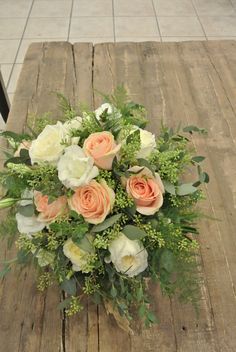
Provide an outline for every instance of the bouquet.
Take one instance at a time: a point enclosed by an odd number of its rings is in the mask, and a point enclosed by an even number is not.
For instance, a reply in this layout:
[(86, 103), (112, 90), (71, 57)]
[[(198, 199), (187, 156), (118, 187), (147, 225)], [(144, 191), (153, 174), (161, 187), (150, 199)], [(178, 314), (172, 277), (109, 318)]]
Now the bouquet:
[[(130, 322), (133, 317), (139, 317), (147, 327), (157, 320), (151, 309), (148, 286), (150, 281), (158, 283), (163, 294), (171, 295), (176, 294), (182, 302), (190, 302), (197, 308), (199, 292), (199, 282), (196, 258), (198, 243), (194, 237), (198, 233), (196, 222), (202, 214), (195, 207), (196, 203), (205, 197), (199, 185), (209, 182), (208, 174), (199, 166), (205, 157), (193, 155), (194, 151), (186, 135), (195, 132), (204, 134), (206, 130), (191, 126), (175, 129), (162, 125), (157, 136), (145, 129), (147, 113), (144, 107), (129, 100), (123, 87), (118, 87), (112, 96), (104, 96), (105, 103), (94, 111), (83, 109), (79, 117), (77, 111), (60, 95), (63, 117), (57, 122), (50, 121), (48, 114), (35, 119), (21, 135), (7, 130), (0, 135), (8, 140), (4, 169), (0, 173), (1, 194), (0, 208), (10, 208), (6, 219), (1, 223), (0, 236), (8, 238), (9, 247), (15, 242), (18, 250), (17, 257), (5, 262), (0, 274), (1, 278), (9, 271), (14, 263), (25, 265), (32, 262), (36, 268), (39, 291), (57, 283), (64, 297), (59, 307), (69, 316), (83, 310), (83, 296), (90, 296), (96, 304), (104, 303), (106, 308), (120, 321)], [(183, 181), (190, 175), (192, 181)]]

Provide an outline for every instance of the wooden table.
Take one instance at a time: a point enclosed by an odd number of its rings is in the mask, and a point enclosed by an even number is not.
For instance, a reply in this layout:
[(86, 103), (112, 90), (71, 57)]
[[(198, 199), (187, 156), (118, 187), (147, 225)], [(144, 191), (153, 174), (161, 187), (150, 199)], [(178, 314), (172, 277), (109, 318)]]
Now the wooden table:
[[(28, 269), (21, 274), (16, 270), (0, 283), (0, 350), (4, 352), (121, 352), (125, 351), (162, 352), (211, 352), (215, 351), (230, 352), (236, 351), (236, 171), (236, 41), (194, 42), (181, 43), (158, 43), (154, 42), (138, 43), (100, 44), (93, 47), (92, 44), (46, 43), (37, 43), (30, 46), (26, 56), (9, 117), (8, 128), (20, 132), (30, 115), (51, 111), (55, 119), (59, 116), (56, 98), (52, 91), (62, 92), (74, 103), (79, 100), (93, 107), (97, 107), (101, 102), (101, 98), (94, 94), (94, 88), (106, 93), (110, 92), (119, 84), (124, 83), (132, 99), (145, 105), (148, 109), (150, 120), (149, 130), (158, 131), (161, 119), (175, 126), (181, 121), (185, 124), (194, 124), (207, 129), (209, 133), (207, 138), (194, 137), (193, 141), (198, 153), (207, 157), (206, 168), (211, 177), (211, 183), (206, 188), (207, 200), (202, 203), (202, 210), (207, 214), (221, 220), (219, 221), (204, 220), (201, 225), (201, 235), (199, 239), (201, 247), (200, 259), (202, 268), (202, 296), (198, 321), (191, 307), (181, 305), (175, 300), (161, 297), (158, 287), (154, 286), (150, 289), (154, 300), (153, 307), (162, 322), (149, 330), (144, 330), (132, 336), (120, 330), (112, 318), (106, 315), (103, 309), (90, 303), (80, 316), (63, 320), (57, 307), (60, 298), (58, 290), (54, 287), (42, 294), (37, 291), (34, 279), (35, 275), (33, 269)], [(1, 245), (0, 250), (1, 258), (6, 255), (6, 248)], [(14, 253), (7, 253), (10, 258)]]

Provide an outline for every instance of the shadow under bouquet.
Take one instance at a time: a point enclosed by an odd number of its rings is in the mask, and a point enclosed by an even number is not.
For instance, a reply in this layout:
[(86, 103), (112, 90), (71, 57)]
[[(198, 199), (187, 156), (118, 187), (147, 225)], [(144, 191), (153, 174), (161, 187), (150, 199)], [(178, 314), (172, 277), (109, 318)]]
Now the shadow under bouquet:
[[(106, 102), (94, 111), (85, 111), (79, 116), (62, 95), (60, 99), (63, 109), (63, 119), (55, 122), (49, 121), (48, 116), (38, 117), (25, 133), (19, 134), (9, 131), (0, 133), (9, 142), (4, 168), (0, 174), (2, 193), (0, 208), (10, 208), (8, 216), (1, 225), (0, 236), (8, 239), (9, 246), (15, 242), (18, 249), (17, 257), (5, 262), (0, 277), (6, 275), (14, 263), (25, 264), (33, 262), (37, 269), (39, 291), (56, 282), (63, 293), (64, 298), (59, 307), (69, 316), (83, 309), (82, 297), (88, 294), (97, 304), (104, 303), (108, 312), (112, 312), (121, 326), (128, 326), (124, 321), (128, 322), (138, 315), (147, 327), (157, 320), (150, 307), (148, 284), (150, 280), (159, 283), (162, 293), (170, 296), (175, 294), (184, 302), (190, 302), (197, 308), (199, 293), (199, 282), (196, 255), (198, 244), (193, 235), (198, 234), (196, 223), (201, 215), (195, 208), (196, 203), (205, 197), (199, 185), (210, 180), (200, 165), (205, 157), (193, 155), (194, 151), (186, 135), (195, 132), (204, 134), (205, 130), (192, 126), (175, 130), (162, 125), (157, 136), (145, 129), (147, 122), (145, 108), (128, 100), (125, 89), (119, 86), (112, 96), (104, 96)], [(190, 169), (193, 181), (184, 182), (184, 176)]]

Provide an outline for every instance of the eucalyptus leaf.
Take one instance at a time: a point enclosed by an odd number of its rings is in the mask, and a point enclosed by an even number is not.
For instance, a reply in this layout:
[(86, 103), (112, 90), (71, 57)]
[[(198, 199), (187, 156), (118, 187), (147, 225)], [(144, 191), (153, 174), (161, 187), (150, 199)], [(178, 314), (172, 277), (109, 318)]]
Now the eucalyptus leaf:
[(198, 163), (202, 162), (204, 159), (205, 161), (205, 157), (203, 156), (196, 156), (192, 158), (192, 161)]
[(122, 233), (124, 234), (131, 240), (138, 240), (143, 238), (148, 234), (143, 230), (142, 230), (136, 226), (132, 225), (127, 225), (123, 228)]
[(104, 221), (103, 222), (103, 223), (96, 225), (92, 228), (91, 232), (100, 232), (105, 230), (113, 225), (121, 218), (122, 214), (120, 213), (118, 214), (116, 214), (112, 216)]
[(11, 268), (10, 265), (6, 264), (5, 264), (3, 268), (0, 272), (0, 279), (4, 278), (7, 274), (9, 271), (10, 273)]
[(67, 298), (61, 302), (58, 306), (59, 309), (62, 310), (69, 307), (69, 306), (71, 302), (71, 297)]
[(175, 263), (175, 257), (173, 253), (170, 250), (166, 249), (162, 252), (160, 260), (160, 267), (165, 269), (168, 273), (172, 273), (174, 269)]
[(29, 204), (25, 206), (19, 206), (18, 208), (18, 212), (22, 215), (26, 217), (32, 217), (34, 215), (35, 211), (34, 205), (33, 204)]
[(60, 286), (64, 291), (70, 295), (75, 296), (76, 294), (77, 289), (76, 284), (76, 282), (74, 278), (73, 278), (69, 279), (70, 280), (65, 279)]
[(166, 180), (162, 180), (166, 193), (167, 192), (173, 195), (176, 195), (176, 191), (175, 186), (168, 181)]
[(80, 241), (76, 241), (75, 244), (79, 246), (79, 248), (80, 248), (85, 251), (90, 253), (93, 252), (93, 247), (88, 237), (89, 236), (84, 236)]
[(177, 194), (180, 196), (182, 196), (194, 193), (194, 192), (198, 189), (191, 184), (192, 183), (186, 183), (188, 184), (183, 184), (179, 186), (178, 186), (177, 190)]
[(140, 158), (138, 160), (137, 158), (139, 166), (147, 167), (152, 173), (155, 178), (155, 171), (151, 165), (146, 159)]

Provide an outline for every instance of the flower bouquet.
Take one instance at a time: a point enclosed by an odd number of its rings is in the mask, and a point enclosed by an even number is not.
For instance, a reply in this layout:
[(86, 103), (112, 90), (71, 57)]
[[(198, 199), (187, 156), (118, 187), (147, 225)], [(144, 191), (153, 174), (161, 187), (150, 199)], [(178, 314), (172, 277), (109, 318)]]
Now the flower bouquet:
[[(64, 294), (60, 307), (69, 316), (83, 310), (82, 297), (87, 294), (97, 303), (104, 303), (108, 311), (113, 313), (118, 321), (130, 321), (133, 316), (139, 316), (147, 326), (155, 322), (156, 318), (150, 308), (148, 285), (150, 280), (159, 283), (163, 294), (171, 295), (176, 293), (181, 301), (190, 302), (196, 307), (198, 300), (198, 282), (196, 256), (198, 244), (194, 237), (198, 232), (195, 224), (201, 214), (195, 208), (196, 203), (204, 197), (199, 185), (210, 180), (201, 167), (203, 156), (194, 156), (187, 137), (180, 132), (180, 127), (176, 130), (162, 125), (157, 136), (144, 129), (147, 123), (145, 107), (129, 101), (124, 88), (118, 87), (112, 96), (103, 96), (106, 102), (94, 111), (82, 110), (81, 117), (64, 97), (60, 97), (64, 117), (55, 123), (50, 122), (48, 115), (37, 117), (22, 135), (7, 131), (0, 133), (8, 142), (5, 165), (0, 174), (1, 193), (0, 208), (10, 207), (9, 214), (1, 224), (0, 235), (8, 238), (9, 247), (14, 241), (18, 249), (17, 257), (5, 262), (1, 277), (11, 270), (13, 263), (25, 264), (33, 262), (37, 269), (39, 291), (56, 282)], [(183, 128), (183, 133), (206, 132), (194, 126)], [(191, 182), (184, 182), (183, 176), (194, 169)]]

